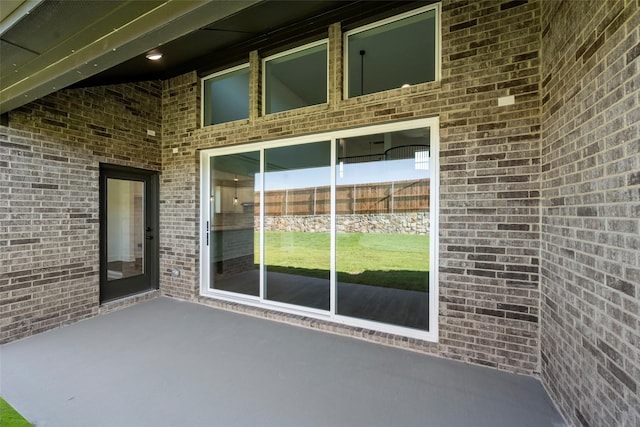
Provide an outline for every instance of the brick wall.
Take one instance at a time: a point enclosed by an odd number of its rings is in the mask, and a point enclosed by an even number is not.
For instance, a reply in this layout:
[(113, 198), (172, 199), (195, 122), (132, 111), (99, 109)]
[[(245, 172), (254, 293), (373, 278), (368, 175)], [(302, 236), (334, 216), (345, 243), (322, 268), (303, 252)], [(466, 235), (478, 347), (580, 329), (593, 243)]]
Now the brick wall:
[(543, 381), (567, 419), (575, 426), (640, 426), (640, 59), (640, 3), (636, 1), (593, 0), (577, 2), (544, 2), (542, 9), (542, 96), (543, 108), (541, 270), (541, 352)]
[[(256, 94), (260, 86), (257, 74), (252, 72), (250, 119), (199, 129), (199, 83), (195, 72), (165, 82), (163, 96), (164, 121), (161, 226), (161, 288), (165, 293), (210, 304), (353, 335), (368, 336), (375, 340), (512, 371), (530, 373), (538, 371), (538, 311), (540, 102), (539, 75), (540, 8), (538, 1), (442, 1), (442, 78), (438, 81), (342, 101), (342, 62), (340, 25), (333, 25), (328, 32), (330, 39), (330, 95), (328, 104), (261, 117)], [(383, 334), (369, 334), (355, 329), (197, 297), (199, 284), (199, 179), (198, 150), (222, 146), (435, 115), (440, 117), (441, 176), (440, 247), (440, 343), (436, 345)], [(498, 107), (498, 96), (515, 95), (515, 105)], [(183, 273), (178, 279), (169, 276), (172, 267), (180, 268)], [(253, 65), (258, 63), (255, 51), (250, 58)]]
[(160, 170), (160, 146), (158, 138), (147, 137), (146, 129), (161, 130), (161, 86), (157, 83), (137, 84), (61, 91), (11, 112), (9, 116), (9, 128), (0, 126), (0, 342), (5, 342), (94, 315), (99, 311), (99, 162)]
[[(161, 170), (161, 290), (166, 294), (203, 303), (518, 372), (540, 372), (545, 385), (569, 422), (577, 426), (634, 426), (640, 424), (640, 322), (640, 110), (639, 106), (640, 6), (638, 0), (528, 1), (442, 1), (442, 80), (343, 101), (340, 24), (330, 26), (330, 104), (260, 117), (259, 53), (251, 52), (250, 119), (201, 129), (199, 114), (199, 84), (195, 71), (166, 81), (61, 91), (10, 113), (10, 127), (0, 127), (0, 343), (110, 310), (98, 307), (98, 162)], [(433, 344), (199, 297), (199, 149), (435, 115), (439, 115), (441, 143), (440, 278), (440, 344)], [(515, 95), (515, 105), (498, 107), (497, 97)], [(163, 130), (158, 138), (148, 138), (146, 129)], [(181, 277), (170, 276), (171, 268), (181, 269)]]
[[(198, 226), (199, 216), (199, 158), (189, 141), (193, 139), (200, 122), (200, 94), (195, 72), (163, 82), (162, 112), (163, 116), (162, 157), (163, 171), (160, 182), (160, 288), (166, 295), (184, 299), (192, 299), (199, 291), (199, 272), (196, 264), (199, 254), (198, 248), (199, 230)], [(174, 278), (171, 274), (172, 269), (179, 269), (181, 274)]]

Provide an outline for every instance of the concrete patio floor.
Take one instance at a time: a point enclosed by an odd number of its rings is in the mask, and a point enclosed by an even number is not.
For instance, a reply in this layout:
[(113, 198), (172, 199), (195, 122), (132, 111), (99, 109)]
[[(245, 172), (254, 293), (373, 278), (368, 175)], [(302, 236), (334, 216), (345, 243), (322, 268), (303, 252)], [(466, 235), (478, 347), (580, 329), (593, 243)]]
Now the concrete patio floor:
[(385, 426), (561, 427), (566, 426), (537, 379), (443, 359), (353, 339), (165, 298), (156, 299), (1, 346), (0, 351), (0, 394), (36, 426), (103, 426), (107, 427), (180, 426)]

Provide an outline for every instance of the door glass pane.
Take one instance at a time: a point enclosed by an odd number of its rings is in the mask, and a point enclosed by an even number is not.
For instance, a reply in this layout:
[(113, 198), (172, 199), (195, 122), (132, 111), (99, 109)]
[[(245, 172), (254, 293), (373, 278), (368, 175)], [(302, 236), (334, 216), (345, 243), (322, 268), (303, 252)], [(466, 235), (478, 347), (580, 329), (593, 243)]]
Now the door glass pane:
[(211, 157), (210, 229), (210, 266), (211, 288), (255, 296), (259, 296), (259, 267), (260, 263), (258, 246), (259, 238), (259, 189), (260, 155), (259, 151)]
[(325, 310), (330, 308), (330, 222), (331, 144), (327, 141), (265, 150), (265, 181), (264, 210), (266, 285), (266, 299)]
[(429, 195), (430, 191), (429, 168), (430, 150), (428, 129), (418, 129), (337, 140), (336, 187), (336, 238), (337, 314), (404, 326), (428, 330), (429, 254)]
[(107, 256), (108, 260), (107, 271), (107, 280), (110, 281), (144, 274), (144, 246), (145, 242), (144, 231), (144, 182), (110, 178), (107, 181)]

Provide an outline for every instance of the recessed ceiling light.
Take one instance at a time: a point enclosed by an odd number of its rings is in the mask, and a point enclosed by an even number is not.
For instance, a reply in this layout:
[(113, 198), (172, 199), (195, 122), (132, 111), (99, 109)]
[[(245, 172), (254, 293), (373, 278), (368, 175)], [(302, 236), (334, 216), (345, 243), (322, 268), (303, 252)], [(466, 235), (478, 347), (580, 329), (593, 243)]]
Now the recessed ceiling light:
[(147, 60), (148, 59), (154, 61), (156, 61), (162, 58), (162, 53), (156, 52), (151, 52), (146, 55)]

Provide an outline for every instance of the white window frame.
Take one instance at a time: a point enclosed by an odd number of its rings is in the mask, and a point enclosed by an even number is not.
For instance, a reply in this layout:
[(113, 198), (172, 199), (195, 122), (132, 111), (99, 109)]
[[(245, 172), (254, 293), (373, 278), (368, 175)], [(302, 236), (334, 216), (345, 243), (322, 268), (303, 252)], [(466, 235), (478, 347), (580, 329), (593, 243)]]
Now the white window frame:
[(327, 62), (326, 77), (326, 94), (324, 103), (310, 105), (297, 108), (296, 109), (312, 107), (318, 105), (327, 105), (329, 101), (329, 90), (330, 92), (329, 83), (329, 43), (327, 38), (310, 43), (291, 49), (266, 57), (262, 59), (262, 91), (261, 95), (262, 103), (262, 110), (261, 112), (263, 116), (267, 115), (278, 114), (293, 110), (295, 109), (281, 111), (273, 113), (266, 113), (266, 92), (267, 88), (266, 79), (266, 65), (268, 61), (280, 58), (300, 52), (321, 45), (326, 45)]
[[(433, 82), (423, 82), (418, 84), (437, 82), (441, 80), (441, 4), (437, 3), (410, 11), (385, 19), (353, 29), (344, 33), (343, 38), (343, 96), (345, 100), (349, 98), (349, 91), (348, 84), (349, 76), (348, 72), (349, 68), (348, 55), (348, 40), (349, 36), (407, 18), (426, 12), (430, 10), (435, 10), (435, 27), (436, 31), (435, 38), (435, 73)], [(359, 95), (353, 98), (374, 94), (369, 94)]]
[[(223, 75), (232, 73), (246, 68), (250, 70), (250, 65), (248, 62), (243, 64), (230, 68), (219, 71), (201, 78), (201, 88), (200, 92), (201, 105), (200, 118), (201, 128), (203, 128), (218, 125), (216, 124), (211, 124), (205, 125), (205, 86), (205, 82), (210, 79), (222, 76)], [(250, 115), (249, 109), (247, 112), (247, 119)], [(250, 87), (248, 88), (249, 96), (251, 92)], [(239, 119), (242, 120), (247, 120), (245, 119)]]
[[(200, 248), (200, 295), (206, 297), (258, 307), (276, 310), (288, 314), (294, 314), (351, 326), (359, 327), (438, 343), (438, 312), (439, 290), (438, 284), (439, 248), (439, 117), (432, 117), (401, 122), (334, 131), (304, 136), (203, 150), (200, 156), (201, 183), (200, 224), (201, 229)], [(260, 151), (260, 204), (264, 207), (264, 149), (330, 140), (332, 149), (331, 172), (331, 263), (330, 291), (331, 303), (328, 311), (280, 303), (265, 298), (264, 291), (264, 274), (260, 274), (260, 295), (256, 297), (210, 288), (210, 230), (208, 226), (210, 218), (210, 159), (214, 156), (232, 154), (250, 151)], [(335, 239), (336, 231), (335, 227), (336, 143), (338, 139), (419, 128), (430, 128), (430, 149), (432, 156), (430, 160), (430, 230), (429, 330), (427, 331), (346, 316), (336, 315), (335, 298), (336, 279), (335, 268)], [(259, 221), (260, 225), (260, 271), (264, 272), (264, 209), (261, 209)]]

